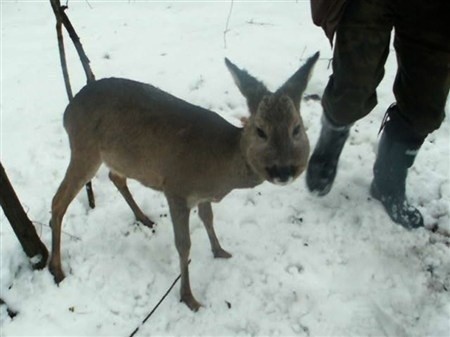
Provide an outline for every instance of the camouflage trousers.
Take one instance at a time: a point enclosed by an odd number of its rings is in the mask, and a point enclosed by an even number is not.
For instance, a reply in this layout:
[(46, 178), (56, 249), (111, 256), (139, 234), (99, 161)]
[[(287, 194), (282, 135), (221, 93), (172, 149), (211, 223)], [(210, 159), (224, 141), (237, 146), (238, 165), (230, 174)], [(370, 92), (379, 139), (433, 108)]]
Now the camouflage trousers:
[(389, 53), (391, 36), (394, 36), (394, 46), (398, 64), (393, 90), (397, 104), (397, 110), (401, 118), (417, 136), (425, 138), (427, 134), (439, 128), (445, 116), (445, 108), (450, 82), (449, 70), (450, 64), (450, 33), (448, 21), (450, 14), (450, 0), (350, 0), (337, 29), (333, 62), (333, 72), (326, 87), (322, 101), (324, 112), (331, 121), (338, 125), (348, 125), (367, 115), (377, 104), (376, 88), (384, 76), (384, 65)]

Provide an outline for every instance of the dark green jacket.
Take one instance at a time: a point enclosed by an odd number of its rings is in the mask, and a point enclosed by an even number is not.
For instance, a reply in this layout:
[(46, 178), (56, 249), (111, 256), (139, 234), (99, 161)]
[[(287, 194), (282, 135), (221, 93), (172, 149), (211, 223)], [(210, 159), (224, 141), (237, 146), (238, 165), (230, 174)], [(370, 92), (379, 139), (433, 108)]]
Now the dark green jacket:
[(313, 22), (318, 26), (322, 27), (326, 35), (330, 41), (331, 45), (333, 44), (333, 38), (337, 28), (337, 26), (344, 12), (345, 6), (347, 4), (347, 0), (311, 0), (311, 9)]

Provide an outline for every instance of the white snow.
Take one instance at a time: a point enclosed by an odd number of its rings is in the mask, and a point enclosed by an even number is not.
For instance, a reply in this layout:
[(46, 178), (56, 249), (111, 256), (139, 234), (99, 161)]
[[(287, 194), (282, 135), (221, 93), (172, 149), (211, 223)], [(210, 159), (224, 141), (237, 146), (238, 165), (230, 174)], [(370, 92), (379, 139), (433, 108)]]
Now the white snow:
[[(419, 207), (428, 226), (439, 224), (440, 234), (424, 229), (408, 231), (391, 222), (381, 205), (368, 197), (377, 143), (377, 133), (385, 110), (393, 100), (391, 90), (396, 65), (393, 50), (386, 64), (386, 75), (378, 90), (379, 104), (369, 116), (355, 124), (341, 158), (337, 179), (330, 194), (320, 199), (307, 191), (303, 175), (291, 185), (281, 187), (265, 183), (251, 190), (236, 190), (214, 206), (216, 230), (224, 248), (234, 254), (230, 260), (213, 260), (206, 233), (195, 211), (191, 218), (192, 243), (190, 273), (193, 292), (204, 307), (196, 314), (179, 302), (179, 283), (148, 321), (138, 331), (137, 336), (162, 335), (231, 336), (255, 335), (292, 336), (450, 336), (450, 177), (450, 124), (447, 118), (441, 128), (427, 138), (409, 175), (407, 190), (411, 202)], [(322, 31), (311, 23), (309, 1), (261, 2), (234, 2), (224, 47), (224, 32), (231, 1), (166, 2), (162, 1), (70, 1), (68, 14), (80, 37), (97, 78), (116, 76), (148, 82), (195, 104), (214, 110), (235, 124), (247, 114), (245, 101), (236, 88), (223, 62), (225, 56), (266, 83), (270, 89), (276, 89), (313, 53), (320, 49), (321, 55), (306, 94), (322, 94), (330, 72), (328, 66), (332, 51)], [(5, 216), (1, 211), (1, 297), (18, 315), (11, 319), (4, 304), (0, 309), (1, 336), (129, 336), (156, 304), (180, 272), (167, 205), (163, 195), (130, 181), (130, 189), (145, 212), (159, 224), (155, 233), (135, 223), (132, 213), (108, 178), (106, 168), (101, 168), (93, 182), (98, 207), (89, 209), (85, 192), (80, 193), (67, 212), (63, 229), (62, 259), (67, 278), (57, 287), (47, 269), (33, 271)], [(44, 243), (50, 248), (51, 237), (48, 225), (51, 200), (64, 174), (70, 154), (67, 137), (62, 125), (62, 114), (67, 102), (59, 61), (53, 13), (48, 1), (1, 1), (1, 160), (17, 193)], [(321, 107), (319, 101), (302, 101), (302, 114), (313, 147), (320, 131)], [(65, 39), (72, 85), (75, 93), (85, 84), (85, 77), (70, 38)]]

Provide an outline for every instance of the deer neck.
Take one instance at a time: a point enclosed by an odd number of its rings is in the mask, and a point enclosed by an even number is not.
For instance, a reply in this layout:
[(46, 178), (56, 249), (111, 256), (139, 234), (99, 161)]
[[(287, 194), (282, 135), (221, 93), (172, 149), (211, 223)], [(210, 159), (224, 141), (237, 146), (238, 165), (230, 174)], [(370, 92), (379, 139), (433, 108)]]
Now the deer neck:
[(244, 128), (240, 133), (239, 146), (239, 150), (236, 152), (233, 165), (235, 168), (236, 188), (251, 188), (260, 184), (264, 181), (252, 168), (249, 163), (247, 159), (247, 150), (248, 146), (245, 134)]

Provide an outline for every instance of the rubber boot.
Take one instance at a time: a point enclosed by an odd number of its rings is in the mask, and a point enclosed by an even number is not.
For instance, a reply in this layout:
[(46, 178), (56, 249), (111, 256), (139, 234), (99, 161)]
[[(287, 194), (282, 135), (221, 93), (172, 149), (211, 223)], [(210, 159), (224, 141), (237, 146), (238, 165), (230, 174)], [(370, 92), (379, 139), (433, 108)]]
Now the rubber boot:
[(412, 166), (418, 151), (423, 143), (424, 139), (413, 134), (408, 126), (400, 118), (395, 111), (396, 107), (392, 106), (388, 111), (389, 119), (385, 124), (383, 133), (380, 139), (376, 161), (373, 168), (374, 178), (371, 185), (371, 195), (382, 203), (388, 214), (393, 221), (408, 229), (418, 228), (424, 226), (423, 218), (419, 210), (408, 203), (405, 194), (405, 188), (408, 169)]
[(336, 126), (324, 114), (322, 117), (322, 126), (320, 136), (309, 162), (306, 174), (306, 182), (309, 190), (316, 193), (320, 196), (326, 195), (331, 189), (336, 175), (339, 158), (346, 141), (348, 138), (350, 130), (350, 126)]

